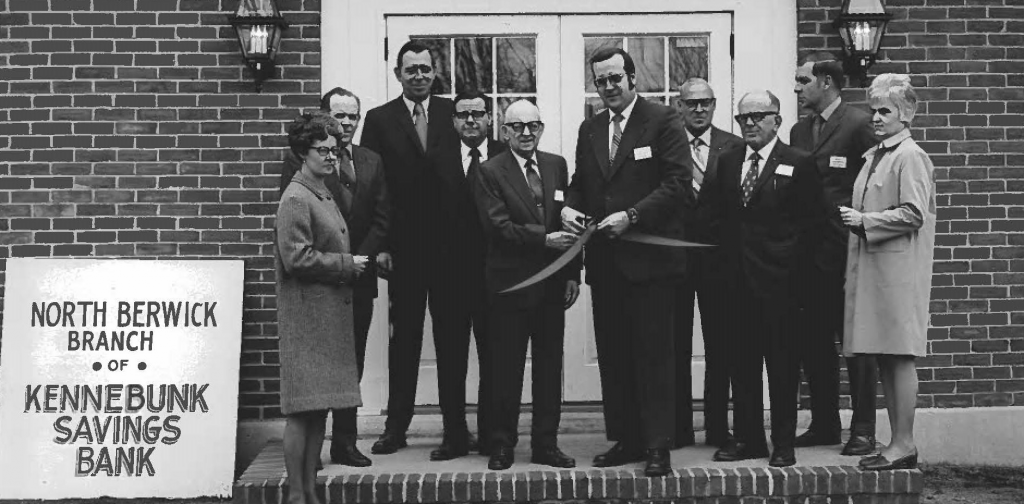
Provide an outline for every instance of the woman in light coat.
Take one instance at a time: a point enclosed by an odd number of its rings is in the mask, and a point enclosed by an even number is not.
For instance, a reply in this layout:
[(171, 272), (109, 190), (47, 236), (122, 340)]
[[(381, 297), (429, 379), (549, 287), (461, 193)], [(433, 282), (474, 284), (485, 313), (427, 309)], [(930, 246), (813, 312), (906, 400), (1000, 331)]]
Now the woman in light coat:
[(335, 169), (338, 153), (336, 138), (338, 124), (328, 115), (320, 111), (297, 118), (289, 127), (289, 147), (304, 163), (282, 195), (276, 219), (276, 255), (278, 326), (281, 368), (281, 408), (287, 419), (284, 436), (285, 461), (288, 477), (288, 504), (320, 504), (315, 494), (316, 469), (324, 437), (327, 410), (359, 407), (361, 403), (354, 337), (351, 284), (364, 269), (367, 257), (350, 255), (347, 226), (323, 179)]
[(879, 453), (861, 460), (861, 468), (873, 470), (916, 467), (918, 457), (913, 432), (918, 386), (915, 359), (926, 355), (936, 215), (934, 168), (928, 156), (911, 137), (908, 127), (916, 112), (917, 98), (907, 75), (883, 74), (874, 79), (869, 92), (873, 128), (882, 142), (864, 154), (866, 161), (854, 184), (852, 208), (840, 207), (843, 221), (851, 230), (846, 278), (846, 301), (843, 351), (847, 355), (868, 354), (877, 356), (893, 439)]

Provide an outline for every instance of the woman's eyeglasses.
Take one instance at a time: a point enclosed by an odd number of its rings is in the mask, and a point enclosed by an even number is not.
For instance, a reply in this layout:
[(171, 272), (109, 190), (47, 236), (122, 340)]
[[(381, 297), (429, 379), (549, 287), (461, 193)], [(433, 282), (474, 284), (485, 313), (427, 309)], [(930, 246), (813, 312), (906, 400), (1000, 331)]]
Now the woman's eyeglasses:
[(317, 147), (315, 149), (320, 156), (326, 158), (329, 154), (333, 154), (334, 157), (340, 157), (340, 149), (337, 147), (330, 148), (328, 147)]

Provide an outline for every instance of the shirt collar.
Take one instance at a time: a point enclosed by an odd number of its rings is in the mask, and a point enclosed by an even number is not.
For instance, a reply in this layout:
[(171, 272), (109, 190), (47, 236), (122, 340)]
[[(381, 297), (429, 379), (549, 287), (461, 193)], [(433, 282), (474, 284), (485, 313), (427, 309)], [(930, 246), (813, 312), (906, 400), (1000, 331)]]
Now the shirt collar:
[[(416, 103), (408, 98), (403, 94), (402, 98), (409, 112), (410, 117), (414, 117), (414, 108)], [(429, 124), (429, 110), (430, 100), (431, 96), (429, 95), (421, 102), (424, 110), (424, 115)]]
[(877, 146), (873, 149), (868, 152), (870, 152), (878, 148), (891, 149), (898, 145), (912, 136), (909, 128), (906, 128), (894, 135), (885, 139)]
[[(702, 140), (704, 145), (710, 147), (712, 133), (711, 132), (712, 128), (708, 127), (698, 138)], [(688, 142), (692, 144), (694, 137), (692, 133), (689, 129), (684, 128), (686, 131)]]
[[(522, 157), (512, 149), (509, 149), (509, 152), (513, 155), (517, 162), (522, 172), (525, 174), (527, 168), (525, 167), (527, 159)], [(530, 160), (532, 160), (535, 167), (539, 166), (537, 162), (536, 151), (534, 151), (531, 156)], [(539, 168), (538, 171), (539, 174)]]
[[(773, 150), (778, 140), (778, 136), (775, 136), (771, 141), (759, 150), (757, 152), (759, 156), (761, 161), (766, 161)], [(748, 145), (746, 149), (744, 161), (745, 162), (749, 161), (750, 157), (754, 152), (752, 148)]]
[(828, 121), (828, 120), (838, 107), (841, 102), (841, 97), (837, 97), (830, 105), (823, 110), (820, 114), (824, 121)]
[[(479, 151), (481, 155), (481, 160), (489, 159), (488, 154), (488, 142), (486, 138), (480, 145), (476, 147)], [(471, 159), (471, 152), (472, 148), (466, 144), (460, 140), (461, 151), (463, 160)]]
[[(623, 129), (628, 122), (632, 112), (635, 106), (639, 99), (639, 95), (635, 95), (633, 100), (620, 114), (623, 118), (623, 119), (620, 125)], [(615, 116), (615, 113), (609, 109), (610, 116), (610, 123), (612, 123), (611, 118)]]

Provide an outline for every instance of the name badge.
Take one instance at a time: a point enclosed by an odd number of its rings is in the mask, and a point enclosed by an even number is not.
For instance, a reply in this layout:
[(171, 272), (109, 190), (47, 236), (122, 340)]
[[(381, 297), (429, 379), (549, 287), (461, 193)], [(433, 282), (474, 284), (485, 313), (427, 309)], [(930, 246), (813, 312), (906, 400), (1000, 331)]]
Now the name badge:
[(652, 152), (650, 146), (646, 146), (644, 147), (634, 148), (634, 160), (640, 160), (647, 159), (652, 157)]
[(554, 195), (554, 201), (559, 202), (564, 202), (564, 194), (562, 190), (555, 190)]
[(790, 165), (783, 165), (781, 164), (777, 166), (775, 173), (782, 176), (791, 177), (793, 176), (794, 166)]
[(830, 159), (829, 166), (832, 168), (843, 169), (847, 168), (847, 161), (846, 157), (840, 156), (831, 156)]

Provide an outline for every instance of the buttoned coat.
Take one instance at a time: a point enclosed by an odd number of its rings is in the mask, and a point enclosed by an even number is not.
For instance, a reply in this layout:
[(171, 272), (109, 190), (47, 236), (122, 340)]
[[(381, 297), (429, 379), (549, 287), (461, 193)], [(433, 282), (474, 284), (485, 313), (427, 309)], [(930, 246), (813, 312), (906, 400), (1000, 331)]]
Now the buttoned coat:
[(353, 290), (350, 283), (354, 277), (353, 258), (349, 251), (349, 232), (344, 219), (323, 182), (300, 172), (294, 177), (282, 196), (275, 224), (276, 235), (275, 250), (277, 282), (278, 328), (281, 366), (281, 409), (284, 414), (359, 406), (361, 402), (354, 336), (352, 304)]
[(844, 353), (848, 355), (866, 353), (926, 356), (936, 219), (934, 168), (929, 158), (906, 131), (883, 142), (884, 151), (874, 148), (865, 153), (866, 167), (870, 167), (877, 156), (882, 156), (874, 170), (866, 168), (857, 179), (853, 191), (853, 208), (863, 213), (864, 235), (850, 234), (845, 296)]

